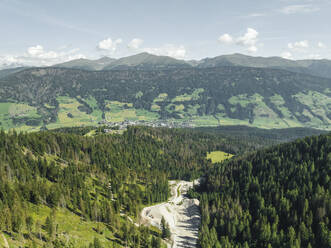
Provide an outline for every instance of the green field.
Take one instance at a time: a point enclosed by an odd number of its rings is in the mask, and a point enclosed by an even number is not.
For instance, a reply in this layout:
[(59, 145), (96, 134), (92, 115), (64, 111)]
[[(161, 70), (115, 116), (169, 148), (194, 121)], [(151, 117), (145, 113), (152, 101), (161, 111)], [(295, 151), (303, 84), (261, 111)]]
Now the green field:
[[(22, 131), (32, 131), (39, 130), (39, 127), (31, 126), (29, 126), (24, 123), (26, 121), (19, 121), (21, 120), (33, 120), (38, 119), (41, 117), (38, 113), (36, 107), (31, 106), (27, 104), (19, 103), (20, 104), (16, 103), (4, 102), (6, 103), (0, 103), (0, 127), (6, 130), (13, 128), (15, 128)], [(15, 125), (13, 119), (19, 120), (18, 121)]]
[(213, 162), (211, 163), (218, 163), (230, 158), (234, 156), (233, 155), (222, 151), (212, 151), (214, 152), (207, 153), (207, 159), (209, 159)]
[(199, 127), (204, 126), (217, 126), (219, 125), (219, 121), (216, 118), (212, 116), (207, 116), (207, 115), (205, 116), (200, 116), (192, 117), (192, 121), (195, 125)]
[(154, 120), (159, 118), (159, 114), (149, 111), (142, 109), (136, 109), (134, 108), (132, 103), (128, 103), (115, 101), (108, 101), (106, 106), (108, 110), (105, 114), (105, 117), (107, 121), (114, 122), (121, 122), (127, 120), (135, 121), (136, 120), (143, 120), (147, 121)]
[(170, 101), (174, 102), (183, 102), (187, 101), (198, 100), (200, 98), (199, 94), (205, 91), (204, 90), (203, 88), (197, 88), (199, 89), (195, 89), (192, 93), (193, 94), (188, 94), (186, 93), (182, 95), (177, 96)]
[[(311, 123), (312, 125), (316, 124), (322, 126), (323, 126), (327, 123), (330, 123), (331, 121), (328, 116), (331, 112), (331, 97), (328, 96), (315, 91), (310, 91), (306, 93), (302, 92), (298, 94), (294, 95), (294, 98), (306, 106), (307, 106), (307, 112), (303, 114), (311, 119)], [(311, 116), (311, 114), (307, 113), (310, 108), (311, 112), (315, 114), (315, 116)]]
[(6, 130), (13, 127), (13, 124), (11, 119), (9, 115), (9, 108), (12, 103), (0, 103), (0, 119), (1, 125), (0, 123), (1, 128), (5, 129)]
[(93, 110), (91, 114), (89, 115), (91, 115), (96, 119), (94, 120), (101, 121), (102, 119), (102, 112), (99, 108), (98, 104), (95, 98), (91, 96), (89, 98), (85, 99), (82, 100), (87, 103), (92, 109)]
[(161, 109), (161, 107), (160, 106), (156, 104), (152, 104), (151, 109), (151, 111), (160, 111)]
[[(199, 99), (199, 95), (204, 90), (199, 88), (194, 90), (191, 94), (183, 94), (170, 99), (166, 93), (160, 93), (154, 100), (149, 110), (143, 109), (136, 109), (131, 102), (125, 102), (106, 100), (104, 106), (100, 106), (95, 98), (91, 96), (83, 98), (79, 96), (76, 98), (65, 96), (58, 96), (56, 99), (59, 103), (56, 122), (50, 123), (45, 126), (49, 129), (64, 127), (87, 126), (97, 126), (100, 121), (104, 119), (111, 122), (134, 121), (142, 120), (151, 121), (160, 119), (165, 111), (172, 115), (169, 121), (174, 121), (178, 123), (190, 121), (195, 127), (210, 126), (237, 125), (243, 125), (267, 129), (276, 128), (302, 127), (307, 126), (312, 128), (325, 129), (329, 129), (331, 107), (331, 97), (315, 91), (302, 92), (293, 96), (293, 99), (306, 106), (301, 113), (295, 113), (289, 110), (283, 97), (277, 94), (268, 97), (269, 104), (266, 104), (264, 97), (256, 93), (252, 95), (243, 94), (232, 96), (228, 100), (232, 114), (243, 110), (238, 108), (249, 108), (253, 116), (249, 118), (245, 115), (237, 119), (229, 118), (226, 112), (225, 105), (221, 104), (216, 105), (219, 112), (213, 115), (199, 115), (199, 108), (206, 107), (197, 103), (187, 102)], [(14, 128), (20, 131), (39, 131), (42, 125), (41, 116), (36, 107), (21, 103), (15, 103), (5, 102), (0, 104), (0, 125), (5, 131)], [(298, 120), (297, 116), (304, 116), (309, 120), (304, 123)], [(52, 110), (56, 107), (44, 103), (44, 108)], [(34, 125), (28, 122), (33, 120), (38, 122)], [(282, 117), (279, 116), (278, 111), (282, 113)]]
[(159, 97), (157, 97), (153, 100), (154, 104), (156, 102), (162, 102), (166, 100), (168, 96), (168, 94), (166, 93), (161, 93), (157, 96)]
[(57, 100), (59, 104), (59, 108), (57, 121), (48, 125), (47, 124), (47, 128), (52, 129), (61, 127), (82, 126), (87, 126), (96, 125), (97, 123), (101, 118), (97, 111), (93, 110), (92, 114), (88, 114), (84, 112), (79, 110), (78, 107), (81, 106), (81, 102), (80, 104), (77, 99), (65, 96), (58, 96)]

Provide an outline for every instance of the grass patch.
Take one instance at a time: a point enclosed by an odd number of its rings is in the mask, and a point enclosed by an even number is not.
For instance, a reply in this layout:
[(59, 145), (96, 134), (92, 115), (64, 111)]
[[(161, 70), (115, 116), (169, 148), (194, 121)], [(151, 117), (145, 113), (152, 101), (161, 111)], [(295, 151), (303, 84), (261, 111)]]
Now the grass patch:
[(12, 104), (11, 104), (8, 110), (10, 116), (16, 118), (30, 117), (31, 118), (40, 118), (40, 116), (37, 112), (37, 108), (35, 107), (30, 106), (26, 104), (18, 104), (14, 103)]
[(224, 113), (225, 109), (225, 108), (223, 104), (218, 104), (217, 108), (221, 111), (223, 111)]
[(10, 120), (9, 111), (10, 105), (13, 103), (0, 103), (0, 120), (1, 124), (0, 125), (2, 129), (8, 130), (8, 129), (13, 127), (13, 124), (11, 118)]
[(115, 107), (122, 107), (122, 108), (126, 106), (127, 107), (131, 108), (134, 106), (132, 105), (134, 104), (125, 102), (113, 101), (107, 101), (106, 107), (107, 107), (111, 109)]
[(186, 106), (186, 113), (191, 116), (198, 115), (198, 110), (200, 107), (200, 105), (198, 104), (194, 104), (196, 105), (190, 105)]
[(159, 118), (159, 114), (155, 113), (142, 109), (136, 109), (136, 114), (139, 120), (145, 120), (147, 121), (154, 120)]
[[(23, 131), (39, 130), (40, 127), (34, 127), (25, 125), (24, 120), (35, 119), (37, 119), (41, 117), (37, 112), (37, 108), (23, 103), (14, 103), (6, 102), (4, 103), (0, 103), (0, 127), (6, 130), (13, 128), (16, 128)], [(14, 118), (18, 120), (21, 119), (23, 120), (21, 124), (19, 121), (16, 125), (11, 118)]]
[(157, 96), (159, 97), (157, 97), (152, 101), (155, 102), (162, 102), (166, 100), (168, 96), (168, 94), (166, 93), (161, 93)]
[(121, 122), (127, 120), (135, 121), (136, 120), (146, 120), (146, 121), (158, 119), (159, 118), (159, 114), (157, 113), (142, 109), (137, 109), (133, 108), (133, 104), (131, 103), (126, 103), (114, 101), (110, 101), (112, 102), (108, 102), (107, 107), (110, 110), (105, 113), (105, 117), (107, 121), (116, 122)]
[(156, 104), (152, 104), (151, 109), (151, 111), (160, 111), (161, 109), (161, 107), (160, 106)]
[(170, 113), (175, 112), (183, 112), (184, 115), (184, 111), (185, 107), (183, 104), (174, 104), (172, 103), (166, 106), (166, 110)]
[(84, 101), (91, 107), (93, 111), (90, 115), (93, 115), (91, 116), (95, 117), (96, 122), (97, 121), (101, 121), (102, 119), (102, 112), (99, 108), (97, 101), (94, 97), (90, 96), (90, 97), (86, 99), (81, 99)]
[(204, 90), (203, 88), (197, 88), (199, 89), (195, 89), (192, 93), (193, 94), (188, 94), (186, 93), (182, 95), (177, 96), (170, 101), (174, 102), (182, 102), (187, 101), (198, 100), (200, 98), (199, 94), (205, 91)]
[[(329, 116), (327, 115), (331, 113), (331, 97), (315, 91), (309, 91), (308, 93), (304, 93), (302, 92), (295, 95), (294, 96), (295, 99), (301, 103), (307, 106), (307, 109), (310, 109), (314, 114), (318, 116), (323, 120), (322, 122), (326, 123), (330, 123), (331, 121), (328, 117)], [(314, 123), (318, 124), (318, 122), (316, 122), (316, 117), (312, 117), (314, 118), (311, 118), (311, 124), (315, 124)]]
[(180, 195), (180, 192), (181, 184), (178, 188), (177, 186), (177, 197), (181, 196)]
[(207, 159), (209, 159), (213, 162), (211, 163), (218, 163), (230, 158), (234, 156), (232, 154), (221, 151), (212, 151), (214, 152), (207, 153)]
[(48, 125), (47, 124), (47, 128), (52, 129), (62, 127), (86, 126), (95, 126), (100, 119), (100, 117), (98, 114), (92, 115), (94, 114), (88, 114), (84, 112), (79, 110), (78, 107), (82, 105), (77, 101), (77, 99), (65, 96), (58, 96), (57, 100), (59, 104), (59, 108), (57, 121)]
[[(102, 223), (94, 222), (85, 220), (66, 209), (59, 208), (54, 212), (55, 219), (54, 223), (57, 230), (57, 238), (63, 241), (69, 247), (87, 247), (89, 243), (93, 243), (95, 236), (99, 239), (103, 247), (113, 247), (114, 241), (116, 239), (113, 233)], [(42, 227), (46, 220), (46, 218), (52, 214), (52, 209), (43, 205), (38, 205), (38, 206), (28, 203), (27, 206), (27, 211), (33, 219), (33, 223), (32, 232), (28, 234), (33, 238), (31, 239), (25, 239), (15, 233), (13, 236), (5, 235), (10, 247), (33, 247), (33, 239), (37, 247), (47, 247), (48, 244), (39, 239), (39, 234), (43, 237), (48, 237), (48, 235)], [(28, 232), (25, 228), (22, 233), (27, 236)], [(36, 222), (40, 224), (40, 228), (37, 228)], [(96, 232), (96, 230), (102, 230), (102, 233)], [(2, 235), (0, 235), (0, 240), (2, 240)]]

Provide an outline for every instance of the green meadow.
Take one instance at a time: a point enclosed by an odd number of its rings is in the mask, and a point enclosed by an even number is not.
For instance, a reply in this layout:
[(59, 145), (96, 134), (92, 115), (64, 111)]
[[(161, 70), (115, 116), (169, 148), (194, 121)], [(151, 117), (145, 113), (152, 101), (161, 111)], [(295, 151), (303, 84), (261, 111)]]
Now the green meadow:
[(234, 156), (232, 154), (221, 151), (213, 151), (209, 153), (207, 153), (207, 159), (209, 159), (213, 162), (211, 163), (218, 163), (230, 158)]

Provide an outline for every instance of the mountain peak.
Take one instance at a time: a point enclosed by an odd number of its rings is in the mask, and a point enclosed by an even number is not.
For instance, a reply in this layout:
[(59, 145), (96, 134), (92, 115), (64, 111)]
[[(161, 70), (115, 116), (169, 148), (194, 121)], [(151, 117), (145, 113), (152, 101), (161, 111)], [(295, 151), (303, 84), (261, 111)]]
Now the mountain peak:
[(142, 52), (137, 54), (121, 58), (112, 63), (108, 66), (104, 68), (105, 70), (130, 68), (130, 67), (134, 68), (147, 69), (165, 69), (174, 68), (181, 67), (179, 68), (186, 67), (191, 67), (191, 65), (185, 61), (176, 59), (168, 56), (159, 55), (151, 54), (146, 52)]

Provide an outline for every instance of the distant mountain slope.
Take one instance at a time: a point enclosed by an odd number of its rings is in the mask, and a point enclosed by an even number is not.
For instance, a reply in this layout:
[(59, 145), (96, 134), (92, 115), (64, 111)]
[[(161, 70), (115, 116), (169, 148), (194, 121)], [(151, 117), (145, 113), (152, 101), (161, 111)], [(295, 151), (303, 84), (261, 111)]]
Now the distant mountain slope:
[(171, 57), (165, 56), (160, 56), (154, 55), (147, 53), (144, 52), (139, 54), (127, 57), (122, 58), (115, 61), (109, 65), (105, 67), (104, 66), (104, 70), (108, 70), (121, 69), (121, 70), (130, 68), (141, 69), (165, 69), (184, 68), (191, 67), (191, 65), (185, 61), (181, 60), (178, 60)]
[(296, 128), (270, 129), (262, 129), (253, 127), (241, 126), (220, 126), (218, 127), (204, 127), (196, 128), (197, 131), (216, 135), (223, 135), (227, 137), (238, 140), (248, 140), (250, 144), (250, 142), (257, 144), (257, 148), (260, 148), (264, 146), (269, 146), (281, 143), (289, 142), (295, 140), (299, 138), (303, 138), (309, 136), (324, 134), (328, 133), (328, 131), (321, 130), (315, 129), (298, 127)]
[(331, 61), (329, 60), (300, 60), (302, 61), (297, 61), (297, 63), (306, 68), (307, 68), (308, 72), (309, 73), (313, 75), (324, 77), (331, 78)]
[(281, 67), (299, 67), (295, 61), (285, 59), (278, 57), (254, 57), (241, 54), (234, 54), (232, 55), (223, 55), (212, 58), (207, 58), (202, 60), (198, 66), (198, 67), (203, 68), (209, 67), (230, 66), (235, 66), (256, 67), (260, 68)]
[(223, 55), (212, 58), (207, 58), (202, 60), (198, 63), (197, 67), (202, 68), (212, 67), (227, 66), (242, 66), (246, 67), (269, 68), (276, 68), (283, 69), (295, 72), (302, 73), (310, 74), (316, 76), (331, 78), (331, 60), (290, 60), (279, 57), (257, 57), (249, 56), (241, 54), (234, 54), (232, 55)]
[(33, 68), (13, 74), (0, 80), (0, 99), (1, 111), (0, 120), (2, 127), (7, 127), (25, 125), (39, 126), (43, 123), (49, 128), (76, 125), (95, 125), (98, 121), (105, 120), (116, 122), (126, 120), (142, 120), (171, 119), (177, 122), (189, 121), (198, 126), (239, 125), (245, 125), (266, 128), (309, 127), (324, 129), (331, 129), (331, 80), (277, 69), (238, 67), (220, 67), (218, 68), (191, 68), (160, 70), (127, 70), (105, 71), (87, 71), (70, 69), (50, 68)]
[(27, 69), (27, 67), (15, 67), (17, 68), (4, 69), (0, 70), (0, 78), (3, 78), (11, 74), (13, 74), (20, 71)]
[(101, 70), (106, 66), (110, 64), (116, 60), (116, 59), (111, 58), (107, 57), (103, 57), (97, 60), (82, 59), (84, 58), (73, 60), (59, 64), (54, 65), (53, 67), (68, 68), (76, 69), (91, 70)]
[(104, 57), (97, 60), (82, 59), (78, 59), (59, 64), (53, 65), (52, 67), (79, 69), (94, 71), (95, 70), (115, 70), (138, 69), (165, 69), (186, 68), (191, 67), (190, 63), (183, 60), (178, 60), (171, 57), (165, 56), (160, 56), (154, 55), (144, 52), (136, 55), (125, 57), (119, 59), (115, 59), (107, 57)]
[(106, 57), (97, 60), (79, 59), (70, 61), (52, 66), (53, 67), (70, 68), (74, 69), (93, 70), (115, 70), (138, 69), (143, 70), (166, 69), (174, 69), (195, 67), (202, 68), (207, 68), (227, 66), (238, 66), (260, 68), (267, 68), (282, 69), (294, 72), (308, 74), (322, 77), (331, 78), (331, 60), (291, 60), (278, 57), (254, 57), (241, 54), (223, 55), (211, 58), (207, 58), (200, 60), (189, 60), (191, 61), (180, 60), (166, 56), (158, 56), (144, 52), (139, 54), (118, 59), (114, 59)]

